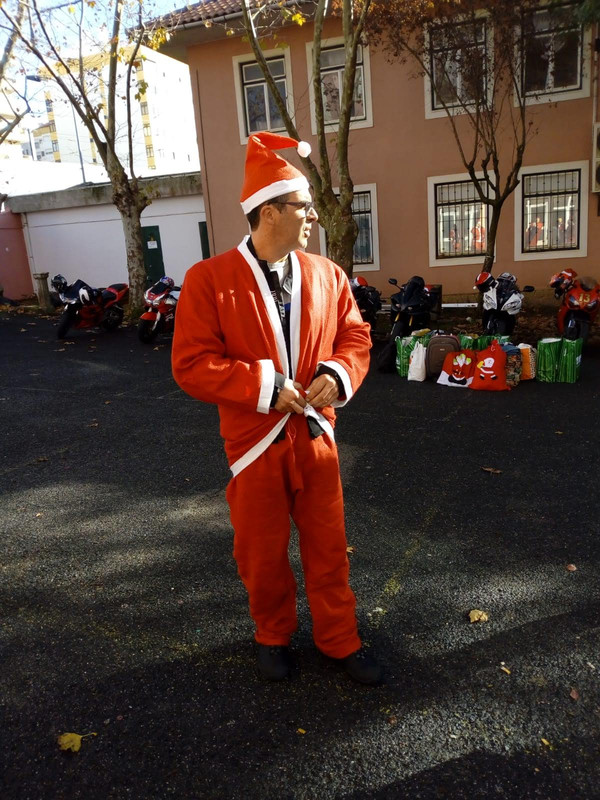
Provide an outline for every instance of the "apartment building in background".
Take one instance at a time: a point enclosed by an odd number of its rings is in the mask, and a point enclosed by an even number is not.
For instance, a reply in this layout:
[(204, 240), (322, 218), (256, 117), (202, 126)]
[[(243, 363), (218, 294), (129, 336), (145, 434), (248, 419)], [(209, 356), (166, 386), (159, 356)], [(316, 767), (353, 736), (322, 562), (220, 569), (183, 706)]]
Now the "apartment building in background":
[[(489, 218), (459, 157), (441, 97), (425, 77), (415, 77), (411, 66), (388, 61), (381, 50), (365, 44), (359, 48), (358, 71), (349, 142), (350, 171), (355, 187), (354, 213), (359, 229), (353, 270), (389, 294), (388, 277), (404, 281), (414, 274), (421, 274), (428, 283), (442, 284), (445, 293), (469, 292), (482, 264)], [(600, 164), (597, 115), (598, 60), (591, 31), (575, 22), (575, 3), (559, 2), (565, 13), (560, 24), (553, 23), (542, 1), (534, 14), (531, 38), (527, 40), (521, 88), (529, 97), (527, 112), (535, 132), (529, 139), (517, 189), (505, 203), (496, 240), (496, 271), (516, 272), (521, 282), (545, 287), (552, 272), (572, 266), (581, 274), (600, 274), (597, 258), (600, 242), (596, 171)], [(178, 23), (162, 50), (188, 64), (191, 73), (211, 249), (214, 253), (236, 246), (248, 229), (239, 207), (247, 136), (258, 130), (286, 131), (248, 42), (239, 30), (240, 0), (208, 0), (172, 17)], [(309, 19), (303, 26), (291, 25), (279, 30), (277, 46), (264, 43), (264, 53), (278, 88), (302, 137), (317, 151), (311, 68), (313, 26)], [(329, 146), (333, 152), (344, 57), (340, 19), (328, 18), (323, 34), (322, 87), (327, 122), (332, 125)], [(474, 46), (483, 53), (493, 47), (493, 29), (485, 14), (485, 1)], [(313, 234), (309, 249), (325, 254), (326, 244), (323, 230), (320, 235)], [(239, 28), (227, 35), (223, 25), (235, 26)], [(457, 64), (454, 79), (459, 84), (462, 78)], [(292, 150), (284, 154), (294, 161)]]
[[(189, 71), (181, 62), (142, 46), (134, 67), (135, 84), (131, 92), (131, 109), (134, 171), (139, 176), (193, 172), (199, 170), (199, 161)], [(43, 90), (45, 105), (44, 122), (34, 132), (36, 160), (63, 162), (82, 162), (84, 169), (86, 164), (102, 164), (96, 145), (75, 110), (58, 87), (50, 81), (44, 81)], [(104, 54), (86, 57), (85, 67), (94, 76), (90, 83), (93, 101), (103, 109), (105, 124), (107, 107), (108, 57)], [(126, 101), (125, 71), (118, 77), (116, 113), (117, 153), (122, 163), (129, 165), (129, 152)]]

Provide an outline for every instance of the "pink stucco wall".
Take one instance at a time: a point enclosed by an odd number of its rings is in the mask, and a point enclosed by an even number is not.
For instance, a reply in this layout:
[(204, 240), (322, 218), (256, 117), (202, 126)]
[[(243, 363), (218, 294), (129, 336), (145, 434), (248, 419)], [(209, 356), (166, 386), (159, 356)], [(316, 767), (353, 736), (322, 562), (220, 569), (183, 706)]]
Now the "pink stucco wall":
[(4, 295), (8, 298), (17, 300), (30, 296), (34, 293), (21, 222), (20, 215), (9, 212), (0, 212), (0, 283), (4, 288)]
[[(429, 266), (429, 251), (427, 177), (465, 173), (447, 119), (426, 119), (423, 78), (411, 78), (406, 68), (388, 63), (381, 52), (370, 49), (373, 126), (350, 132), (350, 167), (354, 184), (377, 184), (380, 271), (364, 273), (372, 283), (389, 295), (388, 276), (404, 280), (417, 272), (429, 283), (442, 283), (445, 293), (470, 292), (482, 261), (476, 258), (466, 265)], [(209, 220), (215, 253), (236, 245), (248, 229), (238, 203), (246, 148), (240, 143), (232, 57), (251, 52), (248, 44), (236, 37), (190, 46), (188, 53), (200, 139), (200, 152)], [(591, 98), (536, 106), (531, 112), (535, 132), (526, 150), (524, 166), (589, 160), (591, 155), (593, 102)], [(571, 265), (581, 274), (594, 274), (600, 242), (597, 197), (589, 194), (587, 258), (514, 261), (514, 205), (512, 196), (505, 204), (497, 240), (496, 273), (505, 270), (516, 272), (521, 284), (531, 283), (538, 287), (546, 286), (550, 274)], [(317, 148), (310, 126), (306, 43), (311, 37), (311, 26), (286, 29), (284, 38), (290, 48), (297, 128), (301, 136)], [(340, 35), (335, 22), (329, 21), (326, 36)], [(318, 236), (314, 234), (309, 248), (318, 251)], [(294, 162), (292, 150), (283, 153)]]

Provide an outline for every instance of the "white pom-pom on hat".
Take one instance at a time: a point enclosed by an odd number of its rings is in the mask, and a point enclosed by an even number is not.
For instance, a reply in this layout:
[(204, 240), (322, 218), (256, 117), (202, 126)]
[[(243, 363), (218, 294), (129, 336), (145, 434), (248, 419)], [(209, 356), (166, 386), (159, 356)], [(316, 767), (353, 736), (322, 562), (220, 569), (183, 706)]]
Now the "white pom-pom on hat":
[(308, 142), (304, 141), (298, 141), (297, 151), (300, 157), (308, 157), (312, 150), (311, 146)]

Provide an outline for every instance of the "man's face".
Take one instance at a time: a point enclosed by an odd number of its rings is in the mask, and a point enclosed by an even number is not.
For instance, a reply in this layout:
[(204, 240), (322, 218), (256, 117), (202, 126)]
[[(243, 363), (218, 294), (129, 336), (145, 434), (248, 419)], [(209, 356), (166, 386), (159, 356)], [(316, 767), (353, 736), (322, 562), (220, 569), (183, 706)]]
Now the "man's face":
[(313, 201), (308, 191), (304, 190), (290, 193), (287, 199), (287, 204), (277, 206), (279, 213), (276, 219), (274, 234), (286, 253), (296, 249), (306, 249), (311, 232), (312, 224), (318, 220), (317, 212), (312, 208), (306, 215), (303, 205), (290, 205), (294, 203), (302, 204)]

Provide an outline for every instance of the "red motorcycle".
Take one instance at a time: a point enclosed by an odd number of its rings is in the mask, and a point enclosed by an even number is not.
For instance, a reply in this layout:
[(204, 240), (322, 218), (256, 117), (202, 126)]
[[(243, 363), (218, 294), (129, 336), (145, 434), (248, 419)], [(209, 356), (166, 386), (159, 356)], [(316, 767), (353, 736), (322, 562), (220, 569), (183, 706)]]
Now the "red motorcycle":
[(128, 285), (123, 283), (117, 283), (101, 289), (94, 288), (79, 279), (69, 286), (65, 277), (59, 274), (52, 279), (51, 283), (64, 307), (57, 329), (57, 338), (64, 339), (69, 329), (74, 328), (100, 327), (108, 331), (115, 330), (122, 322), (124, 310), (121, 304), (127, 302), (129, 289)]
[(172, 332), (174, 328), (176, 306), (179, 297), (180, 287), (176, 287), (172, 278), (165, 276), (145, 292), (144, 297), (147, 308), (140, 318), (138, 325), (138, 338), (145, 343), (151, 343), (160, 332)]
[(588, 276), (578, 277), (574, 269), (566, 269), (553, 275), (550, 280), (550, 285), (554, 290), (555, 297), (562, 300), (557, 317), (557, 326), (559, 332), (564, 338), (572, 340), (582, 338), (585, 342), (588, 337), (590, 327), (593, 323), (600, 307), (600, 285), (596, 279)]

